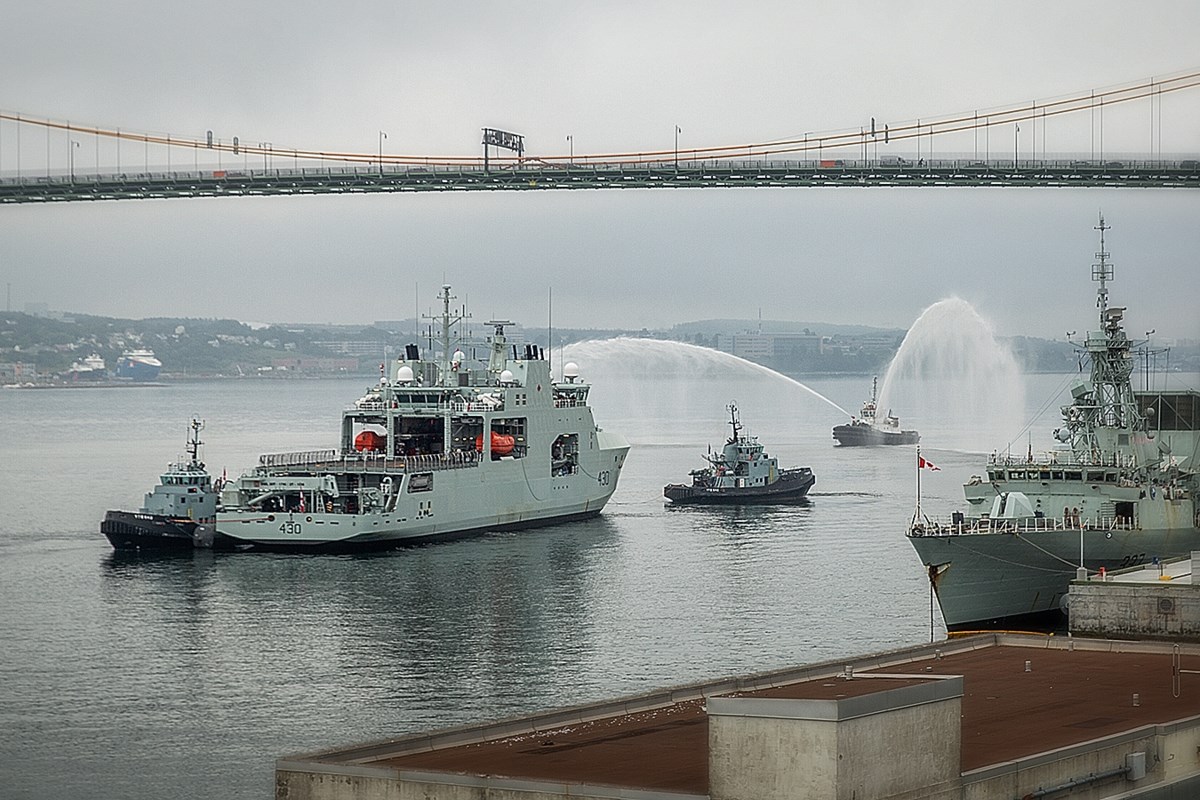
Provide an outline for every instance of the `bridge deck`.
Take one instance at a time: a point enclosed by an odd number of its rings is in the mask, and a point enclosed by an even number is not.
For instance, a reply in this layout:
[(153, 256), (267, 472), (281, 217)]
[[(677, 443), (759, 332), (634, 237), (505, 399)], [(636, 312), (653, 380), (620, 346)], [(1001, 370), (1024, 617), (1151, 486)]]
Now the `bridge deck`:
[(920, 187), (931, 186), (1200, 188), (1200, 161), (1130, 161), (936, 160), (926, 163), (887, 164), (876, 160), (829, 159), (818, 161), (687, 161), (646, 164), (545, 164), (532, 161), (489, 169), (441, 165), (368, 167), (362, 166), (309, 167), (288, 169), (236, 169), (108, 174), (29, 176), (0, 178), (0, 203), (32, 203), (95, 200), (446, 191), (648, 188), (810, 187)]

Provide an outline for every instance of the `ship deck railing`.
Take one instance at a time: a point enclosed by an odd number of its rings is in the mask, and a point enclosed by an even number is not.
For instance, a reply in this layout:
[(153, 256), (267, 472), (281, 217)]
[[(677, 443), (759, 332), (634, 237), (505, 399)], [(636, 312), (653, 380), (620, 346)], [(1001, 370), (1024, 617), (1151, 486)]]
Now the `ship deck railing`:
[(927, 516), (911, 525), (908, 533), (912, 536), (941, 536), (1008, 533), (1016, 534), (1064, 531), (1096, 531), (1137, 530), (1141, 527), (1133, 520), (1126, 517), (1100, 516), (1085, 519), (1071, 515), (1067, 517), (1038, 517), (1015, 519), (990, 519), (986, 518), (955, 520), (948, 521)]
[(1122, 456), (1115, 453), (1108, 453), (1086, 458), (1077, 458), (1073, 453), (1067, 452), (1046, 451), (1030, 456), (1013, 456), (994, 453), (989, 456), (987, 462), (988, 466), (1011, 468), (1096, 467), (1126, 468), (1130, 469), (1137, 466), (1137, 460), (1131, 455)]
[(479, 466), (481, 455), (475, 450), (393, 457), (380, 453), (341, 453), (333, 449), (324, 450), (269, 454), (260, 455), (259, 466), (265, 469), (299, 469), (334, 472), (419, 472), (469, 468)]

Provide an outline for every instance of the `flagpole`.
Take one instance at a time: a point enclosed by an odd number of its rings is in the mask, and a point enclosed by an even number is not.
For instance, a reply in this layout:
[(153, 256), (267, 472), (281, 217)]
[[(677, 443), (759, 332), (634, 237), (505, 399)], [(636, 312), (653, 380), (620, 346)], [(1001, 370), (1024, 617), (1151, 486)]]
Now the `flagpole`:
[(917, 449), (916, 472), (917, 470), (916, 489), (916, 510), (915, 521), (920, 521), (921, 517), (921, 471), (922, 473), (920, 447), (918, 443)]

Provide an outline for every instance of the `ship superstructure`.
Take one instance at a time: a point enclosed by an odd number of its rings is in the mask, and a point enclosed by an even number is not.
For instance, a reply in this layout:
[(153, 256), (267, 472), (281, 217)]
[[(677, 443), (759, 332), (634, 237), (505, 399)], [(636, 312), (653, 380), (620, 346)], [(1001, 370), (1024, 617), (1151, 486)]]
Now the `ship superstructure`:
[(1125, 309), (1108, 305), (1108, 283), (1114, 275), (1104, 244), (1105, 223), (1100, 217), (1100, 249), (1091, 276), (1098, 284), (1099, 330), (1088, 332), (1081, 348), (1091, 362), (1090, 374), (1073, 385), (1070, 404), (1062, 406), (1063, 424), (1055, 433), (1057, 446), (1045, 453), (1016, 456), (993, 454), (986, 463), (986, 474), (972, 477), (963, 488), (968, 507), (947, 520), (916, 516), (907, 534), (928, 572), (949, 630), (1060, 621), (1070, 582), (1081, 568), (1089, 574), (1187, 554), (1200, 547), (1197, 464), (1200, 453), (1200, 392), (1135, 392), (1130, 381), (1135, 359), (1123, 322)]
[(403, 356), (386, 365), (378, 383), (342, 412), (339, 446), (330, 450), (262, 455), (258, 466), (225, 487), (217, 525), (219, 536), (233, 545), (277, 549), (357, 549), (548, 524), (598, 515), (615, 490), (629, 447), (624, 438), (597, 427), (588, 401), (590, 386), (581, 380), (576, 364), (564, 364), (562, 381), (554, 381), (541, 347), (508, 343), (504, 330), (509, 321), (492, 320), (486, 362), (471, 360), (452, 340), (453, 327), (467, 315), (452, 313), (449, 285), (442, 288), (441, 349), (436, 359), (424, 359), (415, 343), (407, 346)]

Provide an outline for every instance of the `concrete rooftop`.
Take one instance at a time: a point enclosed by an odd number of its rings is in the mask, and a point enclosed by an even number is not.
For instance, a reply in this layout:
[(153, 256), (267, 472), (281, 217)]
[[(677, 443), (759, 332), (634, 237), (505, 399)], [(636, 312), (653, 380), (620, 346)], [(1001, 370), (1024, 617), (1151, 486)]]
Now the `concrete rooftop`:
[[(786, 681), (784, 672), (738, 680), (738, 685), (717, 684), (672, 690), (669, 696), (682, 699), (628, 712), (588, 717), (586, 706), (544, 727), (535, 719), (524, 726), (513, 720), (500, 729), (509, 734), (494, 739), (483, 726), (473, 738), (469, 731), (454, 733), (455, 740), (471, 743), (442, 746), (436, 737), (413, 737), (346, 751), (304, 756), (311, 762), (632, 787), (699, 794), (708, 794), (708, 720), (704, 696), (725, 696), (824, 699), (858, 696), (933, 680), (936, 675), (963, 675), (961, 764), (964, 772), (1150, 725), (1200, 715), (1200, 675), (1184, 674), (1179, 698), (1173, 696), (1171, 647), (1163, 644), (1078, 640), (1051, 637), (986, 634), (893, 653), (810, 667), (796, 674), (808, 679)], [(1183, 668), (1200, 668), (1200, 648), (1184, 646)], [(854, 668), (852, 680), (839, 676), (842, 662)], [(608, 704), (606, 709), (640, 707), (633, 697), (625, 706)]]

